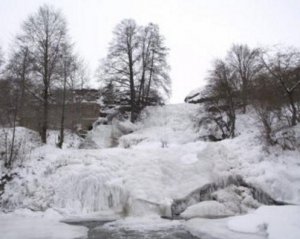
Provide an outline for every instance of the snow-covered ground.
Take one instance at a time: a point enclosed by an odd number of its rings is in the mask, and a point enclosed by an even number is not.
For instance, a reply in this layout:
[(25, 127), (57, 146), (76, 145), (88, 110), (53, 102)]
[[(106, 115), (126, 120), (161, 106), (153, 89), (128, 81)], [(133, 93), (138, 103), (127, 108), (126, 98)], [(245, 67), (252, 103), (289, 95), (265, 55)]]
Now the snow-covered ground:
[[(184, 197), (193, 190), (207, 183), (219, 180), (226, 176), (238, 174), (243, 176), (246, 181), (261, 188), (277, 200), (300, 204), (300, 151), (284, 151), (275, 147), (267, 152), (259, 136), (259, 128), (254, 116), (250, 113), (238, 116), (237, 123), (238, 137), (217, 142), (206, 142), (198, 140), (201, 132), (197, 126), (197, 122), (204, 112), (200, 105), (180, 104), (160, 107), (150, 107), (146, 109), (140, 122), (133, 126), (127, 123), (117, 125), (117, 129), (129, 127), (135, 130), (133, 133), (121, 136), (118, 147), (106, 148), (108, 140), (115, 130), (116, 124), (96, 127), (89, 137), (101, 149), (76, 149), (78, 140), (71, 146), (62, 150), (56, 148), (54, 144), (40, 146), (30, 151), (30, 159), (26, 158), (24, 165), (16, 170), (18, 176), (7, 184), (1, 201), (3, 209), (8, 213), (0, 215), (0, 235), (10, 235), (10, 230), (5, 222), (10, 217), (18, 216), (15, 210), (22, 208), (30, 209), (34, 211), (47, 211), (39, 215), (47, 215), (48, 210), (54, 210), (65, 217), (85, 217), (103, 211), (111, 210), (117, 215), (138, 218), (150, 218), (159, 222), (159, 215), (170, 215), (170, 206), (172, 199)], [(191, 232), (204, 238), (251, 238), (300, 238), (299, 206), (263, 207), (256, 210), (250, 210), (249, 214), (222, 219), (214, 219), (194, 218), (207, 216), (211, 217), (229, 215), (226, 205), (204, 202), (190, 207), (183, 213), (189, 220), (183, 223)], [(117, 221), (129, 224), (129, 219)], [(19, 227), (20, 231), (26, 229)], [(289, 234), (284, 237), (277, 236)]]
[(195, 235), (200, 235), (202, 239), (209, 238), (219, 238), (242, 239), (260, 239), (265, 238), (280, 239), (284, 238), (289, 239), (294, 239), (299, 238), (300, 232), (300, 206), (263, 206), (253, 212), (245, 215), (213, 220), (212, 219), (196, 218), (190, 220), (185, 223), (188, 229)]
[(78, 226), (73, 226), (61, 223), (62, 216), (56, 212), (50, 209), (44, 212), (33, 212), (27, 209), (21, 209), (9, 214), (0, 213), (0, 237), (4, 239), (14, 239), (18, 238), (27, 239), (58, 239), (83, 238), (87, 235), (87, 228)]

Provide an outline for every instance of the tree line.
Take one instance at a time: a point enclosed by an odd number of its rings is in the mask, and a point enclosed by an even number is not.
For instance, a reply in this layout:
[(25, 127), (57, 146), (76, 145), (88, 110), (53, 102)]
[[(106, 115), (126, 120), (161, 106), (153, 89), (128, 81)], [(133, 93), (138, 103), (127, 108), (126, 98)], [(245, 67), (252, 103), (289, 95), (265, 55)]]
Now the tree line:
[[(2, 128), (13, 127), (13, 135), (8, 145), (12, 152), (14, 147), (15, 131), (15, 126), (26, 126), (25, 121), (30, 116), (31, 123), (37, 126), (42, 142), (47, 143), (47, 132), (51, 127), (48, 117), (54, 117), (60, 121), (60, 130), (57, 146), (61, 148), (64, 142), (65, 119), (68, 103), (76, 101), (73, 91), (75, 89), (81, 89), (85, 86), (89, 79), (84, 61), (74, 50), (74, 44), (68, 32), (66, 20), (61, 11), (48, 5), (43, 5), (23, 22), (21, 29), (11, 44), (11, 49), (6, 60), (0, 46), (0, 123)], [(146, 26), (138, 26), (133, 19), (127, 19), (120, 22), (113, 32), (113, 38), (110, 44), (107, 56), (100, 64), (97, 75), (102, 87), (100, 91), (107, 104), (112, 103), (128, 104), (128, 109), (132, 123), (137, 119), (140, 112), (145, 106), (152, 104), (163, 104), (170, 94), (170, 87), (169, 66), (167, 62), (168, 49), (165, 45), (164, 37), (160, 34), (158, 25), (150, 23)], [(54, 104), (60, 107), (60, 113), (51, 116), (50, 106)], [(12, 161), (13, 154), (6, 153), (8, 164)]]
[(263, 133), (267, 142), (272, 145), (276, 144), (275, 133), (284, 128), (296, 125), (300, 120), (299, 114), (300, 110), (300, 51), (292, 47), (272, 47), (268, 49), (258, 48), (251, 48), (246, 45), (235, 44), (231, 48), (224, 59), (217, 59), (213, 62), (212, 69), (208, 72), (207, 85), (204, 91), (207, 97), (206, 108), (212, 118), (223, 132), (223, 138), (235, 137), (235, 132), (236, 112), (246, 113), (247, 107), (251, 105), (255, 110), (258, 118), (263, 126)]

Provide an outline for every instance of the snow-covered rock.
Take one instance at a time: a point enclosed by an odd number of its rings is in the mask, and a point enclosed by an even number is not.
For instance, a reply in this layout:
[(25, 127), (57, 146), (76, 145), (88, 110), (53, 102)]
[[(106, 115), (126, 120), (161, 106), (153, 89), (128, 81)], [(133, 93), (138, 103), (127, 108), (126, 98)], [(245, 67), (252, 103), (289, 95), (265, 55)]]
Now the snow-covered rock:
[(205, 95), (204, 96), (203, 88), (198, 88), (193, 90), (186, 96), (184, 101), (187, 103), (198, 103), (203, 102), (200, 100), (202, 100)]
[(225, 205), (220, 203), (221, 202), (213, 201), (203, 201), (203, 202), (193, 205), (189, 207), (182, 213), (181, 212), (181, 217), (186, 218), (184, 219), (189, 219), (197, 217), (210, 218), (216, 218), (230, 216), (234, 215), (234, 213), (228, 209)]

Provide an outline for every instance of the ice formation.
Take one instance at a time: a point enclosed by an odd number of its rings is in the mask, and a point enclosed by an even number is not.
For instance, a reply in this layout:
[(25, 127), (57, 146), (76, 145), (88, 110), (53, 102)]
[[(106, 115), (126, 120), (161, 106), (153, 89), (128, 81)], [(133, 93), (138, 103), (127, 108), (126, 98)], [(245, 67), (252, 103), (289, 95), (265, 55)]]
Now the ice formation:
[[(14, 170), (16, 177), (5, 185), (5, 190), (0, 199), (1, 209), (11, 212), (21, 208), (26, 208), (35, 211), (46, 211), (51, 208), (67, 216), (97, 215), (108, 210), (125, 216), (141, 218), (150, 217), (159, 218), (160, 215), (171, 215), (170, 208), (174, 198), (183, 198), (195, 189), (212, 182), (223, 185), (205, 195), (209, 201), (202, 202), (192, 197), (183, 204), (178, 204), (179, 213), (185, 209), (180, 215), (188, 220), (191, 230), (201, 234), (204, 231), (208, 233), (219, 232), (217, 238), (261, 238), (260, 236), (242, 237), (240, 233), (230, 231), (227, 225), (228, 219), (218, 219), (207, 221), (195, 217), (218, 217), (252, 211), (263, 203), (271, 204), (277, 201), (285, 201), (300, 204), (300, 182), (299, 151), (284, 151), (275, 147), (267, 152), (260, 140), (257, 123), (251, 112), (237, 116), (237, 137), (216, 142), (207, 142), (199, 139), (202, 133), (198, 123), (204, 115), (203, 109), (197, 105), (181, 104), (158, 107), (150, 107), (145, 110), (140, 122), (132, 126), (125, 121), (116, 126), (121, 131), (113, 148), (111, 144), (112, 134), (111, 125), (97, 125), (91, 132), (89, 138), (93, 144), (83, 149), (76, 148), (81, 142), (71, 138), (76, 143), (69, 142), (69, 147), (62, 150), (55, 147), (55, 141), (41, 147), (38, 143), (24, 158), (23, 165)], [(242, 175), (244, 180), (237, 185), (217, 181), (221, 178), (227, 178), (231, 175)], [(261, 192), (248, 186), (257, 184), (269, 197), (258, 198)], [(293, 209), (282, 208), (288, 216)], [(29, 136), (28, 143), (33, 143)], [(281, 217), (279, 213), (273, 216)], [(249, 185), (241, 185), (245, 182)]]
[[(179, 216), (184, 210), (190, 206), (200, 202), (205, 201), (215, 200), (227, 205), (228, 210), (230, 210), (232, 215), (246, 212), (248, 211), (241, 208), (246, 206), (256, 208), (261, 204), (270, 205), (287, 205), (287, 203), (275, 200), (269, 195), (261, 189), (254, 186), (250, 184), (245, 182), (243, 178), (239, 175), (235, 176), (230, 176), (218, 182), (209, 183), (195, 190), (182, 199), (175, 199), (171, 205), (172, 217)], [(224, 195), (224, 189), (228, 188), (231, 188), (230, 193), (227, 189), (227, 195)], [(238, 198), (236, 194), (240, 196)]]

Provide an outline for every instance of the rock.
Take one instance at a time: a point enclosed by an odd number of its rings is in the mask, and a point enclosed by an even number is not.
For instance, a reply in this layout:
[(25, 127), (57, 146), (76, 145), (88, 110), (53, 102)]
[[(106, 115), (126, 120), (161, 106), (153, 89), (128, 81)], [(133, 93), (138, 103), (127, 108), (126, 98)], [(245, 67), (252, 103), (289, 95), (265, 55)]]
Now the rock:
[(194, 205), (200, 202), (214, 200), (224, 204), (229, 209), (235, 213), (244, 213), (247, 207), (257, 208), (260, 204), (271, 205), (287, 205), (287, 203), (274, 200), (272, 197), (262, 190), (244, 181), (244, 180), (241, 176), (237, 175), (238, 176), (230, 176), (222, 181), (210, 183), (203, 186), (193, 191), (185, 197), (180, 199), (175, 199), (171, 206), (172, 217), (178, 217), (183, 212), (190, 206)]

